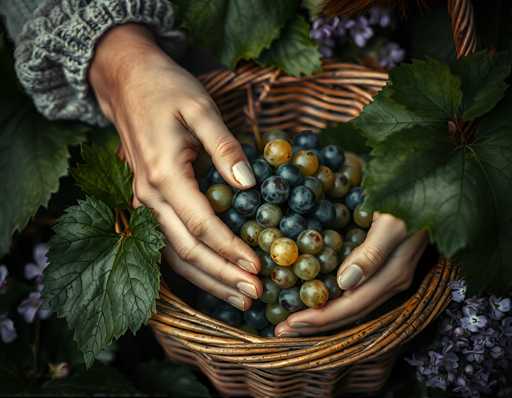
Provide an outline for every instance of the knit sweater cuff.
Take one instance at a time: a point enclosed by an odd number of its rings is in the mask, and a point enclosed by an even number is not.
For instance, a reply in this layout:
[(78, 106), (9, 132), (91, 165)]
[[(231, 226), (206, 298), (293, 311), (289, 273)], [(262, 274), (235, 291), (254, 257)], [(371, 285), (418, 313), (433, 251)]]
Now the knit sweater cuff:
[(87, 80), (88, 68), (93, 57), (95, 45), (102, 35), (113, 26), (131, 22), (144, 24), (151, 28), (159, 40), (167, 42), (181, 40), (181, 33), (172, 29), (174, 22), (174, 14), (169, 0), (47, 0), (35, 11), (34, 18), (27, 22), (17, 40), (18, 44), (15, 53), (17, 75), (26, 91), (31, 95), (38, 110), (50, 119), (65, 119), (80, 120), (91, 124), (104, 125), (109, 124), (101, 112)]

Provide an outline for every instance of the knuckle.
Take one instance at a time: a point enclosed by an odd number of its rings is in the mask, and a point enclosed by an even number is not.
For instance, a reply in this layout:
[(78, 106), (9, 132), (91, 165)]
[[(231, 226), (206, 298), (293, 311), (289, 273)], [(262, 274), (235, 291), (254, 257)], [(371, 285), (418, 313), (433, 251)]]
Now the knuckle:
[(385, 261), (385, 256), (381, 248), (374, 246), (368, 245), (362, 249), (362, 255), (371, 268), (376, 268), (380, 265)]
[(158, 165), (154, 166), (156, 167), (148, 167), (146, 173), (149, 184), (153, 186), (160, 186), (164, 183), (166, 182), (170, 175), (170, 174), (166, 169), (162, 167), (158, 167)]
[(187, 223), (187, 227), (191, 234), (196, 237), (200, 238), (207, 234), (209, 227), (210, 219), (208, 218), (195, 218), (195, 217), (190, 219)]
[(175, 249), (177, 256), (184, 261), (188, 263), (193, 262), (196, 260), (196, 250), (197, 244), (191, 244), (189, 245), (183, 244), (179, 245), (175, 248)]
[(227, 157), (238, 154), (241, 150), (240, 144), (231, 136), (223, 136), (218, 138), (215, 147), (215, 152), (217, 156), (223, 157)]
[(394, 287), (396, 292), (402, 292), (406, 291), (412, 286), (413, 278), (412, 274), (407, 273), (403, 273), (396, 281)]
[(138, 180), (134, 180), (133, 186), (134, 196), (141, 202), (147, 204), (151, 197), (151, 189), (144, 183), (139, 180), (141, 179), (136, 179)]
[(185, 108), (189, 116), (195, 118), (200, 117), (205, 114), (210, 114), (208, 113), (214, 112), (215, 108), (212, 102), (207, 98), (200, 97), (202, 98), (197, 98), (189, 101), (185, 106)]

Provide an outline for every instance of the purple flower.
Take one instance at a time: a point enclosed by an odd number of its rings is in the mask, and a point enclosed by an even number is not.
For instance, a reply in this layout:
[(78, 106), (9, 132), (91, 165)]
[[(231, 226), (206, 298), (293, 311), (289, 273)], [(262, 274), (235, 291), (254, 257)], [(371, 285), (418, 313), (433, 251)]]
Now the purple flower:
[(364, 47), (369, 39), (373, 36), (373, 29), (369, 25), (368, 19), (363, 16), (358, 16), (354, 21), (350, 28), (350, 32), (351, 36), (355, 43), (359, 47)]
[(405, 50), (401, 48), (398, 44), (393, 42), (389, 42), (380, 49), (379, 54), (379, 64), (382, 68), (389, 69), (393, 68), (405, 58)]
[(508, 337), (512, 337), (512, 317), (507, 317), (502, 320), (501, 323), (503, 334)]
[(50, 309), (46, 306), (41, 297), (41, 291), (31, 292), (28, 298), (22, 301), (18, 307), (18, 313), (23, 316), (24, 320), (28, 323), (32, 323), (36, 317), (43, 320), (48, 319), (51, 315)]
[(478, 307), (474, 305), (470, 304), (463, 307), (463, 312), (464, 316), (461, 320), (461, 325), (463, 328), (472, 332), (477, 332), (481, 329), (486, 327), (488, 323), (487, 318), (483, 315), (478, 315)]
[(381, 27), (388, 27), (391, 23), (391, 13), (389, 9), (377, 6), (373, 6), (369, 11), (369, 23), (372, 25), (377, 25)]
[(0, 337), (3, 343), (7, 344), (13, 342), (17, 337), (16, 329), (15, 329), (13, 321), (11, 319), (7, 318), (7, 314), (0, 314)]
[(454, 281), (450, 282), (449, 286), (452, 290), (452, 300), (456, 302), (456, 303), (460, 303), (464, 301), (466, 294), (467, 288), (466, 284), (464, 280), (456, 280), (458, 281)]
[(499, 298), (495, 296), (490, 296), (489, 301), (491, 308), (491, 318), (498, 320), (502, 319), (505, 315), (507, 313), (511, 310), (512, 304), (510, 298)]
[(48, 262), (47, 255), (48, 249), (47, 245), (43, 244), (39, 244), (34, 247), (33, 253), (34, 263), (29, 263), (25, 265), (24, 273), (26, 279), (31, 280), (35, 280), (38, 284), (42, 283), (44, 270), (48, 267)]
[(8, 270), (6, 266), (4, 265), (0, 265), (0, 294), (2, 291), (7, 285)]

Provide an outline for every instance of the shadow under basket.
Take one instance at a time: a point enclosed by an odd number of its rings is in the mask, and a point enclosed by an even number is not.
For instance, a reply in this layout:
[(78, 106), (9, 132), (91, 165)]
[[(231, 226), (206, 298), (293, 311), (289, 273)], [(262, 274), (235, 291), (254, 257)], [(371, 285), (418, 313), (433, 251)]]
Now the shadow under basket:
[[(149, 322), (170, 360), (197, 366), (211, 381), (220, 394), (227, 397), (249, 396), (256, 397), (302, 397), (369, 396), (377, 393), (385, 384), (401, 348), (440, 314), (450, 301), (449, 282), (458, 276), (458, 268), (442, 258), (426, 264), (428, 269), (406, 298), (386, 313), (375, 314), (373, 318), (325, 336), (285, 338), (262, 338), (227, 325), (199, 312), (178, 297), (163, 282), (157, 304), (157, 312)], [(324, 63), (321, 72), (309, 77), (290, 77), (275, 69), (246, 64), (234, 71), (220, 70), (201, 77), (201, 81), (217, 104), (228, 127), (234, 132), (253, 132), (257, 135), (275, 129), (285, 130), (292, 134), (307, 129), (316, 131), (334, 123), (346, 122), (359, 114), (363, 108), (387, 82), (388, 74), (358, 65), (328, 61)], [(476, 44), (473, 25), (473, 9), (469, 0), (450, 0), (448, 4), (458, 57), (474, 52)]]

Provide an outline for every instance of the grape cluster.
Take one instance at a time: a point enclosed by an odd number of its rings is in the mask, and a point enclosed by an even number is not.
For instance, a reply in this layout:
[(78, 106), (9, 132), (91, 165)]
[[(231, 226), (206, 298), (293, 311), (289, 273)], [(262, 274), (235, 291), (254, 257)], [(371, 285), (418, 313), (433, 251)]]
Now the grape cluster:
[[(362, 208), (364, 196), (360, 186), (362, 175), (362, 159), (352, 154), (346, 153), (337, 145), (320, 146), (318, 135), (310, 131), (304, 131), (290, 139), (285, 132), (275, 131), (264, 134), (264, 151), (260, 155), (254, 146), (243, 145), (257, 180), (257, 185), (249, 190), (235, 191), (224, 182), (216, 170), (212, 169), (208, 174), (206, 194), (213, 208), (227, 225), (258, 253), (262, 264), (260, 275), (262, 279), (263, 293), (259, 301), (249, 310), (244, 313), (219, 303), (207, 306), (200, 304), (200, 309), (225, 322), (265, 336), (272, 335), (273, 326), (287, 318), (290, 313), (307, 308), (321, 308), (330, 299), (338, 298), (342, 293), (336, 282), (336, 273), (339, 266), (355, 247), (363, 242), (373, 216)], [(213, 297), (209, 296), (201, 302), (214, 302)]]

